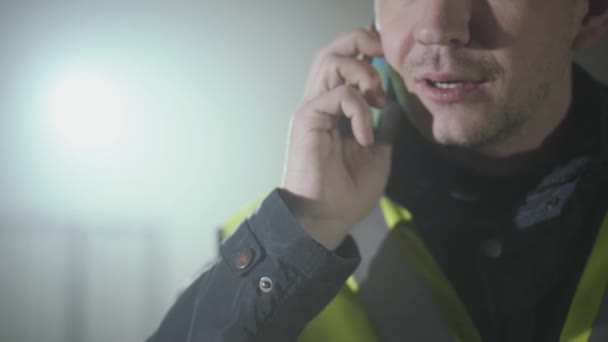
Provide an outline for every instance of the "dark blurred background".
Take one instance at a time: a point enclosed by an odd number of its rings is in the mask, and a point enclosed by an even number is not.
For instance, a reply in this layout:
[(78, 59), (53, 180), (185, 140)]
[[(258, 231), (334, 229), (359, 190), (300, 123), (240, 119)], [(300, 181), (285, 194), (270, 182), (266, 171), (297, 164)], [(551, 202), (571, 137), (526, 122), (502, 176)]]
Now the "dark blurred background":
[[(0, 267), (0, 341), (80, 342), (85, 341), (141, 341), (151, 333), (178, 293), (216, 256), (216, 229), (232, 212), (279, 185), (289, 116), (297, 108), (313, 53), (341, 32), (368, 25), (372, 17), (372, 0), (242, 1), (145, 1), (108, 0), (99, 2), (34, 1), (3, 1), (0, 5)], [(598, 77), (608, 82), (608, 38), (595, 49), (581, 52), (579, 59)]]

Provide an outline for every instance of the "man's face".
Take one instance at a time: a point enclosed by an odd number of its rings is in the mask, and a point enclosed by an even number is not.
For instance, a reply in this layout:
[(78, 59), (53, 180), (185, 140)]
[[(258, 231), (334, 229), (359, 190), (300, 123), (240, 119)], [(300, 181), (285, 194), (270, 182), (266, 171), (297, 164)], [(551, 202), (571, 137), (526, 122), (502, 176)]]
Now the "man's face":
[(376, 19), (379, 25), (386, 59), (401, 76), (408, 91), (409, 107), (407, 113), (411, 122), (428, 138), (441, 144), (477, 148), (496, 145), (519, 134), (532, 134), (526, 127), (551, 115), (558, 110), (566, 111), (569, 92), (569, 73), (572, 57), (572, 44), (586, 10), (585, 0), (376, 0)]

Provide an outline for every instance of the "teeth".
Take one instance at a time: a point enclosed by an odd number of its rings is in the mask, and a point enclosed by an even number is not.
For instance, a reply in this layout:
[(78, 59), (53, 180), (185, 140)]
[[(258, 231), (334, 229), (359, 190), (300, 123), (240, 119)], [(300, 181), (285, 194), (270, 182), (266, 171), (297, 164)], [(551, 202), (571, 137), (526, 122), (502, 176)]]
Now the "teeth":
[(444, 82), (437, 82), (431, 81), (431, 84), (435, 87), (442, 89), (452, 89), (456, 88), (462, 84), (461, 82), (448, 82), (450, 83)]

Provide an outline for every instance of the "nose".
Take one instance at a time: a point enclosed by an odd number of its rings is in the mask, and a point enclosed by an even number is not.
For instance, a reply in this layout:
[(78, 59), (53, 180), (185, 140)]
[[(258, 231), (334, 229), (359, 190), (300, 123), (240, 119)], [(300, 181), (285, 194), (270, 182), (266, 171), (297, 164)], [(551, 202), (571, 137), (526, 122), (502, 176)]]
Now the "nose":
[(469, 44), (470, 36), (470, 25), (472, 13), (470, 0), (424, 0), (417, 2), (421, 7), (418, 13), (414, 34), (415, 40), (421, 44), (426, 45), (451, 45), (459, 46)]

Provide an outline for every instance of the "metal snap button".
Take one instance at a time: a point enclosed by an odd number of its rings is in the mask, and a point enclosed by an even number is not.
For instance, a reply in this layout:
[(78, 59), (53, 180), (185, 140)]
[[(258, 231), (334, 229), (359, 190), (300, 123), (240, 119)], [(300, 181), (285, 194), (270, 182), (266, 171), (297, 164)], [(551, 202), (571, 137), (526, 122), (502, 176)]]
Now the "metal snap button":
[(266, 293), (271, 291), (273, 288), (273, 284), (272, 280), (268, 277), (262, 277), (259, 282), (259, 286), (260, 290)]
[(235, 265), (237, 268), (242, 270), (247, 268), (251, 263), (253, 259), (254, 253), (254, 251), (250, 248), (246, 248), (241, 250), (237, 253), (237, 255), (235, 261)]

